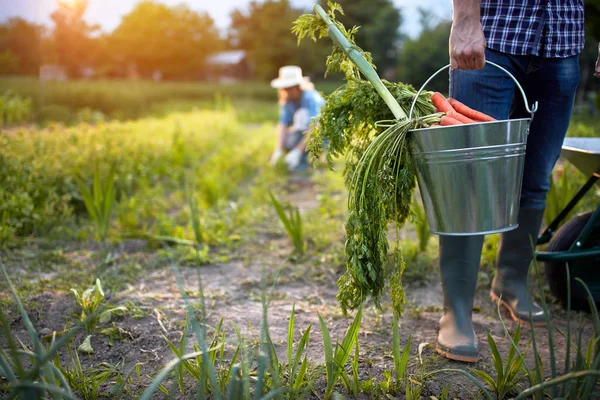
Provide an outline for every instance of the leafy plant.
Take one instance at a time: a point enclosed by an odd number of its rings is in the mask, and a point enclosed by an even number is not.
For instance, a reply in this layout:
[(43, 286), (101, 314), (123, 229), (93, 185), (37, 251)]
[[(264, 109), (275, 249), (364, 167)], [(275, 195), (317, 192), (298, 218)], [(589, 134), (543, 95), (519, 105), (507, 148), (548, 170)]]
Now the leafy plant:
[(272, 192), (268, 192), (272, 203), (280, 219), (294, 246), (295, 252), (301, 256), (305, 250), (305, 244), (303, 234), (302, 219), (298, 208), (288, 204), (284, 206), (275, 196)]
[(325, 322), (320, 314), (318, 315), (320, 323), (325, 355), (326, 385), (324, 399), (330, 398), (333, 393), (334, 388), (343, 373), (346, 363), (349, 358), (357, 340), (362, 316), (362, 307), (359, 307), (356, 315), (351, 325), (348, 329), (341, 343), (336, 342), (335, 349), (332, 344), (328, 328)]
[[(519, 384), (524, 378), (523, 360), (516, 355), (515, 346), (510, 348), (506, 359), (504, 362), (497, 348), (495, 341), (488, 331), (487, 340), (492, 354), (492, 358), (496, 372), (496, 377), (495, 379), (485, 372), (481, 370), (471, 370), (476, 376), (488, 384), (499, 400), (503, 399), (515, 392)], [(518, 325), (514, 335), (511, 342), (518, 344), (520, 340), (520, 325)]]
[(8, 91), (0, 96), (0, 128), (4, 126), (9, 126), (27, 122), (30, 122), (32, 117), (32, 102), (31, 98), (24, 98), (10, 91)]
[[(307, 378), (308, 366), (307, 355), (305, 351), (308, 345), (312, 324), (308, 326), (302, 335), (300, 340), (297, 345), (295, 353), (293, 347), (295, 328), (295, 303), (292, 308), (288, 325), (288, 332), (287, 355), (288, 358), (286, 375), (287, 377), (287, 385), (291, 391), (290, 397), (300, 397), (303, 393), (304, 387), (311, 384)], [(305, 356), (302, 358), (303, 352)]]
[(76, 399), (65, 376), (52, 362), (59, 350), (66, 345), (87, 321), (79, 324), (65, 332), (58, 341), (54, 335), (50, 347), (44, 347), (6, 271), (4, 264), (0, 262), (0, 266), (22, 319), (33, 347), (32, 351), (21, 343), (21, 350), (17, 344), (15, 333), (11, 331), (9, 322), (3, 309), (0, 307), (0, 327), (6, 340), (8, 349), (0, 349), (0, 375), (7, 381), (5, 399), (36, 399), (49, 397), (55, 399)]
[[(299, 39), (309, 37), (313, 39), (329, 36), (336, 42), (327, 61), (327, 70), (344, 72), (346, 84), (328, 97), (318, 120), (312, 129), (308, 147), (317, 158), (327, 141), (328, 162), (341, 155), (345, 155), (346, 161), (345, 177), (349, 192), (348, 205), (349, 212), (345, 223), (347, 238), (345, 250), (347, 270), (338, 281), (338, 300), (343, 310), (356, 309), (370, 296), (378, 307), (388, 278), (394, 314), (400, 315), (404, 305), (404, 294), (401, 283), (401, 277), (404, 266), (397, 242), (392, 259), (388, 255), (387, 225), (391, 222), (399, 229), (408, 217), (415, 180), (414, 165), (409, 147), (408, 130), (439, 122), (440, 117), (429, 100), (431, 93), (422, 93), (416, 102), (414, 119), (408, 120), (407, 113), (417, 93), (411, 86), (400, 84), (396, 85), (381, 81), (374, 69), (370, 55), (358, 47), (353, 39), (358, 28), (346, 29), (336, 18), (336, 12), (343, 13), (339, 4), (328, 1), (329, 11), (324, 11), (319, 4), (315, 4), (315, 14), (305, 14), (298, 18), (293, 29)], [(361, 71), (368, 81), (361, 79)]]
[(53, 362), (56, 367), (65, 377), (71, 388), (86, 399), (96, 399), (100, 397), (100, 389), (103, 384), (108, 381), (111, 377), (121, 375), (118, 366), (112, 366), (106, 363), (102, 363), (97, 367), (93, 367), (84, 369), (80, 361), (79, 356), (77, 351), (72, 351), (71, 347), (68, 342), (65, 346), (71, 360), (72, 368), (62, 366), (58, 355), (54, 358)]
[(393, 343), (392, 341), (393, 350), (394, 370), (395, 375), (396, 391), (399, 392), (402, 387), (407, 388), (407, 379), (408, 378), (407, 369), (409, 358), (411, 343), (411, 335), (409, 335), (407, 343), (401, 353), (400, 350), (400, 335), (397, 316), (394, 316), (392, 326)]
[(81, 293), (72, 287), (71, 291), (74, 295), (78, 305), (81, 309), (81, 313), (80, 320), (85, 322), (86, 331), (92, 333), (98, 323), (103, 324), (109, 322), (113, 313), (127, 311), (127, 307), (114, 307), (102, 304), (105, 295), (99, 279), (96, 279), (95, 285), (81, 292)]
[[(550, 379), (546, 378), (544, 373), (540, 354), (536, 345), (536, 336), (532, 328), (533, 355), (535, 362), (535, 370), (531, 370), (524, 363), (530, 387), (520, 392), (516, 399), (523, 399), (527, 398), (542, 399), (548, 396), (555, 398), (565, 398), (592, 399), (598, 397), (597, 386), (600, 379), (600, 348), (598, 344), (600, 340), (600, 317), (593, 297), (587, 285), (581, 279), (576, 278), (577, 283), (584, 287), (588, 294), (588, 299), (590, 306), (592, 323), (594, 327), (594, 333), (585, 351), (582, 345), (582, 329), (579, 330), (576, 344), (572, 342), (571, 334), (570, 303), (570, 285), (567, 285), (567, 330), (566, 335), (567, 349), (563, 373), (558, 375), (556, 371), (556, 361), (554, 355), (555, 350), (552, 326), (548, 316), (546, 320), (550, 358), (551, 375)], [(538, 263), (534, 259), (533, 264), (539, 290), (543, 289), (541, 275)], [(547, 310), (547, 306), (544, 296), (540, 296), (542, 309)], [(568, 265), (566, 281), (570, 281), (570, 273)], [(575, 350), (575, 361), (571, 359), (571, 350)], [(511, 346), (516, 347), (515, 343), (511, 339)]]
[(115, 180), (115, 170), (112, 166), (103, 184), (101, 181), (99, 165), (96, 163), (94, 171), (92, 190), (88, 189), (84, 179), (81, 175), (76, 175), (75, 178), (89, 216), (94, 223), (98, 239), (103, 243), (106, 241), (109, 233), (115, 201), (115, 190), (114, 186)]

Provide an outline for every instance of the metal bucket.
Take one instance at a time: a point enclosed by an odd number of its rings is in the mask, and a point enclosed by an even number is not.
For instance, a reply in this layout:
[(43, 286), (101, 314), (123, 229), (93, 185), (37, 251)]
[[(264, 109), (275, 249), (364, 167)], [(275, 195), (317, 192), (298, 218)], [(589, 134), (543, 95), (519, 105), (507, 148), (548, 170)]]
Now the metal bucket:
[[(442, 127), (436, 127), (411, 130), (411, 145), (416, 164), (417, 178), (431, 233), (458, 236), (500, 233), (514, 229), (518, 226), (518, 214), (528, 131), (534, 114), (537, 109), (537, 102), (530, 109), (524, 91), (512, 74), (494, 63), (486, 62), (504, 71), (513, 79), (523, 95), (527, 111), (531, 114), (531, 118), (498, 121)], [(429, 81), (439, 73), (450, 67), (445, 65), (427, 80), (416, 96), (415, 100)], [(414, 102), (408, 117), (412, 118)]]

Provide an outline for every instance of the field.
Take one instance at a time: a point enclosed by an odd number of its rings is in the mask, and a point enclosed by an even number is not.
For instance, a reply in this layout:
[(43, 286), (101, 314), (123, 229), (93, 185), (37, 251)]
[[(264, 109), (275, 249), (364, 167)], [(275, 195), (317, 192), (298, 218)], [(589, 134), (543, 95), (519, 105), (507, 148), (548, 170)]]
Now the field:
[[(41, 384), (69, 387), (78, 398), (204, 398), (336, 398), (512, 398), (549, 379), (579, 371), (579, 381), (569, 387), (579, 396), (589, 389), (592, 399), (597, 387), (583, 378), (600, 363), (594, 340), (600, 336), (588, 314), (564, 311), (545, 287), (535, 293), (546, 302), (554, 317), (551, 329), (519, 327), (489, 301), (489, 285), (493, 277), (497, 236), (486, 238), (475, 304), (474, 320), (482, 360), (472, 366), (443, 359), (434, 352), (442, 301), (437, 264), (437, 239), (428, 235), (416, 200), (414, 221), (400, 230), (401, 249), (407, 264), (404, 281), (408, 304), (400, 321), (393, 319), (390, 301), (384, 301), (380, 310), (368, 302), (361, 311), (345, 316), (336, 302), (337, 280), (345, 269), (344, 249), (347, 194), (338, 164), (333, 172), (323, 163), (308, 173), (292, 175), (267, 163), (274, 144), (275, 98), (273, 91), (255, 84), (226, 86), (146, 83), (72, 83), (43, 90), (24, 79), (1, 80), (2, 87), (33, 100), (37, 123), (13, 126), (0, 132), (0, 261), (7, 275), (0, 281), (2, 369), (22, 372), (21, 396), (37, 395)], [(551, 216), (585, 178), (563, 161), (557, 166), (555, 183), (548, 209)], [(600, 136), (600, 118), (575, 115), (569, 134), (573, 136)], [(299, 219), (284, 226), (270, 193), (280, 201), (288, 217), (298, 210)], [(66, 125), (38, 114), (63, 108)], [(590, 209), (598, 202), (598, 193), (588, 195), (578, 211)], [(529, 367), (511, 375), (506, 373), (521, 357)], [(576, 350), (562, 334), (571, 330), (582, 357), (576, 360)], [(12, 389), (7, 375), (0, 377), (0, 395)], [(77, 120), (85, 108), (88, 116), (100, 111), (102, 118)], [(515, 345), (519, 355), (514, 355), (511, 337), (521, 336)], [(557, 397), (557, 392), (542, 388), (546, 395)], [(48, 348), (52, 351), (42, 363), (41, 356)], [(506, 363), (504, 372), (498, 373), (498, 363)], [(184, 363), (177, 357), (190, 354)]]

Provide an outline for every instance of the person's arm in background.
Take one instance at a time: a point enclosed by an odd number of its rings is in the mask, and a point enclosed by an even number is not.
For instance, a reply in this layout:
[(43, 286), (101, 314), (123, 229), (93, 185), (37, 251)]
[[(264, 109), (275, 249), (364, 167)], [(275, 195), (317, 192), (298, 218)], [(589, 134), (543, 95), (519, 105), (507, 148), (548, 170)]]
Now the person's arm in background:
[(453, 18), (449, 44), (449, 51), (451, 68), (464, 70), (479, 69), (485, 67), (485, 53), (486, 43), (480, 19), (480, 0), (453, 0)]
[(288, 127), (290, 124), (293, 117), (293, 113), (285, 104), (281, 105), (281, 93), (280, 95), (280, 103), (281, 107), (280, 112), (280, 118), (278, 124), (276, 128), (276, 144), (275, 149), (271, 157), (271, 164), (275, 165), (279, 159), (284, 155), (284, 149), (285, 139), (289, 131)]
[(286, 126), (279, 122), (276, 128), (276, 146), (274, 151), (271, 157), (271, 165), (275, 165), (284, 152), (284, 143), (288, 130)]

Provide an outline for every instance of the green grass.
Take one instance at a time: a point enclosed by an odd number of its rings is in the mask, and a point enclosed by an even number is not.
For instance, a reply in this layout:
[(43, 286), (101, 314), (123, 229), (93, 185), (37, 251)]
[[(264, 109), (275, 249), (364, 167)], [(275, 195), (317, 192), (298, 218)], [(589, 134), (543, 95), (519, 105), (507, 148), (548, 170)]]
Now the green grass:
[[(245, 119), (261, 122), (256, 114), (256, 103), (266, 104), (272, 107), (268, 117), (276, 116), (277, 108), (277, 92), (266, 82), (243, 82), (228, 84), (205, 82), (164, 82), (121, 80), (96, 80), (90, 81), (80, 80), (61, 82), (47, 82), (40, 84), (35, 78), (23, 77), (1, 77), (0, 82), (0, 94), (10, 91), (15, 94), (32, 100), (34, 119), (39, 122), (59, 121), (66, 123), (89, 122), (102, 118), (125, 120), (152, 115), (163, 115), (175, 111), (189, 111), (193, 108), (211, 108), (225, 101), (234, 104), (240, 109), (248, 109), (243, 114)], [(315, 85), (317, 89), (329, 93), (339, 86), (339, 82), (326, 81)]]

